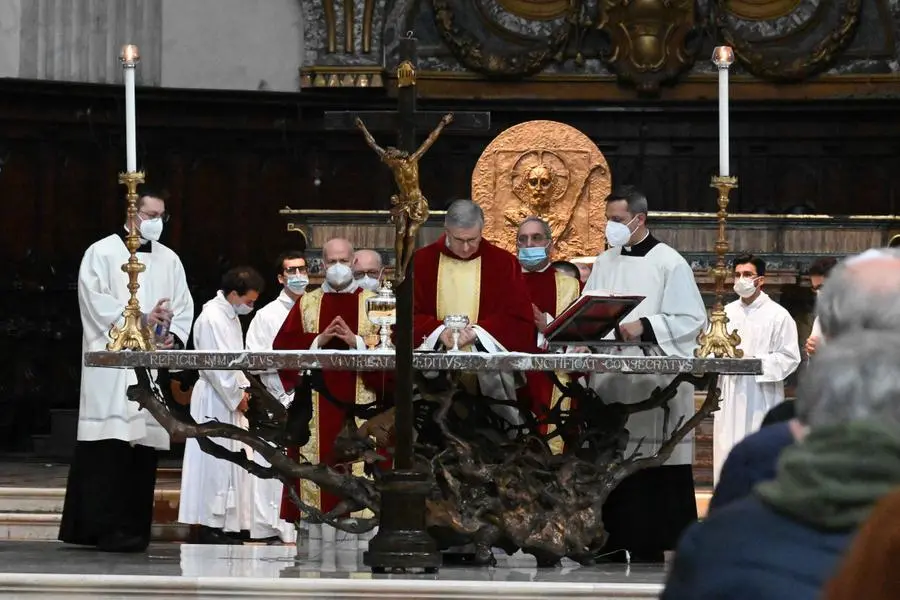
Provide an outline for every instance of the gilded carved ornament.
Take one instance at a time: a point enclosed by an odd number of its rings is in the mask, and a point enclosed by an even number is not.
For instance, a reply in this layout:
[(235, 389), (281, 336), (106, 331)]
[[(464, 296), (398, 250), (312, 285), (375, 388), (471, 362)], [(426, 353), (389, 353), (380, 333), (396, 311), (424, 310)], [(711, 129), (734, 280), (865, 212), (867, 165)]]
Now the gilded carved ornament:
[(544, 21), (556, 19), (565, 16), (569, 9), (571, 4), (570, 0), (498, 0), (498, 4), (510, 13), (524, 19)]
[(598, 6), (598, 28), (607, 40), (608, 46), (602, 57), (607, 66), (623, 80), (632, 84), (640, 91), (646, 93), (657, 93), (661, 84), (674, 79), (693, 64), (699, 45), (699, 38), (694, 16), (694, 0), (602, 0)]
[[(564, 49), (572, 32), (572, 24), (576, 22), (581, 11), (582, 0), (571, 0), (566, 2), (566, 11), (558, 17), (543, 17), (539, 20), (554, 18), (561, 22), (545, 37), (527, 37), (509, 30), (489, 17), (486, 11), (472, 11), (464, 0), (432, 0), (435, 25), (445, 43), (460, 63), (471, 70), (496, 78), (520, 78), (540, 72)], [(520, 6), (517, 2), (514, 7)]]
[[(553, 62), (564, 63), (573, 58), (576, 66), (584, 65), (586, 56), (599, 57), (623, 81), (634, 85), (643, 92), (657, 92), (661, 83), (670, 81), (693, 64), (699, 38), (694, 16), (694, 0), (601, 0), (595, 5), (582, 0), (496, 0), (498, 6), (512, 17), (541, 26), (544, 34), (528, 36), (506, 27), (493, 11), (478, 9), (486, 0), (432, 0), (436, 26), (446, 44), (460, 63), (472, 70), (495, 78), (528, 76), (540, 72)], [(550, 26), (541, 24), (552, 21)]]
[[(859, 23), (861, 0), (796, 0), (793, 12), (775, 11), (775, 5), (786, 8), (786, 2), (770, 2), (770, 15), (765, 20), (769, 22), (761, 24), (761, 18), (751, 19), (732, 9), (731, 0), (715, 0), (713, 7), (714, 19), (724, 43), (732, 47), (738, 60), (747, 71), (761, 78), (784, 81), (801, 81), (827, 68), (852, 41)], [(765, 36), (761, 31), (775, 32)]]
[(732, 14), (740, 18), (750, 20), (767, 20), (776, 19), (790, 15), (802, 2), (802, 0), (728, 0), (728, 11)]
[(525, 122), (509, 128), (494, 139), (484, 151), (476, 164), (472, 178), (472, 199), (484, 209), (485, 217), (484, 237), (508, 251), (515, 252), (517, 230), (520, 223), (529, 216), (539, 216), (549, 223), (555, 240), (556, 258), (569, 258), (577, 256), (596, 256), (605, 248), (605, 200), (611, 190), (611, 178), (606, 160), (595, 144), (579, 130), (562, 123), (542, 120)]

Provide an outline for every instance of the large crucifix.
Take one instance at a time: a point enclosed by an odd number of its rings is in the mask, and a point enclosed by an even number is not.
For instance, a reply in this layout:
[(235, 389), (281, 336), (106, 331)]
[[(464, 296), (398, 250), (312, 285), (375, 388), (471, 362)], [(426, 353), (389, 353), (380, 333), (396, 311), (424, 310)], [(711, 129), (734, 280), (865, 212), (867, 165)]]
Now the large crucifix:
[[(449, 115), (436, 112), (417, 111), (417, 44), (411, 33), (400, 40), (397, 72), (398, 88), (398, 111), (325, 112), (325, 128), (331, 130), (361, 129), (366, 141), (393, 172), (399, 192), (392, 196), (391, 215), (396, 227), (396, 313), (395, 340), (396, 364), (394, 469), (382, 479), (380, 523), (378, 534), (370, 543), (363, 562), (374, 571), (421, 569), (434, 572), (440, 564), (441, 556), (425, 528), (425, 498), (430, 486), (428, 474), (413, 471), (413, 421), (412, 388), (414, 251), (419, 228), (428, 216), (428, 204), (419, 187), (419, 161), (450, 122), (454, 131), (490, 131), (490, 112), (465, 112)], [(380, 148), (371, 132), (397, 132), (397, 147)], [(431, 130), (430, 136), (418, 147), (416, 137), (419, 130)]]

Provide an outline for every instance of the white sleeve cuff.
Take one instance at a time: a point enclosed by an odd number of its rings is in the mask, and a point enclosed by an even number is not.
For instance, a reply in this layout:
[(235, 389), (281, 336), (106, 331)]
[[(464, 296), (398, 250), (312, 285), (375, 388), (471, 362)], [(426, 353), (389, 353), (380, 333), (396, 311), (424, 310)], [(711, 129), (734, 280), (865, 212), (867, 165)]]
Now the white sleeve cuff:
[(447, 327), (443, 324), (439, 326), (428, 336), (426, 338), (420, 346), (419, 349), (426, 350), (432, 350), (436, 348), (440, 336)]

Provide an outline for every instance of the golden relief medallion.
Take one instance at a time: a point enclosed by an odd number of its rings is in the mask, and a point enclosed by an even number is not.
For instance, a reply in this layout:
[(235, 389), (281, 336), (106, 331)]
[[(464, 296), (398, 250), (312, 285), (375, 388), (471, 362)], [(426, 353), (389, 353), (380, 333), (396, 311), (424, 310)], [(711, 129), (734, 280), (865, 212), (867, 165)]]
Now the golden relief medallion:
[(595, 144), (579, 130), (560, 122), (540, 120), (526, 122), (509, 128), (494, 139), (483, 152), (474, 169), (472, 180), (472, 198), (485, 212), (484, 238), (511, 252), (516, 253), (516, 237), (519, 224), (529, 216), (540, 216), (550, 224), (556, 247), (555, 259), (567, 259), (577, 256), (596, 256), (605, 248), (605, 199), (611, 191), (611, 177), (606, 160)]

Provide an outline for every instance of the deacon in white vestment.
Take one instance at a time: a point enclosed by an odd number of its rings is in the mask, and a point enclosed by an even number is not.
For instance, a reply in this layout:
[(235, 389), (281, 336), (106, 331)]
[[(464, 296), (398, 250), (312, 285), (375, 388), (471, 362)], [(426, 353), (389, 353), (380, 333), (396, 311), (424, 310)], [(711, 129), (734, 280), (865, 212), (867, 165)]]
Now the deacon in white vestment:
[[(246, 340), (246, 349), (256, 352), (271, 352), (273, 341), (297, 299), (304, 293), (309, 282), (307, 264), (303, 253), (299, 251), (286, 251), (277, 260), (279, 267), (277, 279), (282, 289), (277, 298), (257, 311), (248, 328)], [(296, 538), (294, 525), (280, 518), (283, 483), (277, 479), (261, 479), (251, 475), (254, 511), (250, 535), (252, 539), (278, 539), (286, 543), (293, 543)], [(286, 407), (293, 401), (293, 394), (285, 391), (276, 369), (257, 373), (268, 391)], [(268, 467), (270, 463), (256, 453), (253, 460), (262, 466)]]
[[(59, 539), (66, 543), (96, 546), (103, 551), (142, 552), (150, 541), (158, 450), (169, 449), (169, 435), (149, 414), (126, 396), (127, 388), (137, 381), (133, 371), (82, 366), (77, 442), (69, 474)], [(142, 241), (137, 256), (147, 269), (139, 275), (138, 301), (145, 312), (145, 321), (156, 333), (155, 341), (160, 349), (183, 348), (189, 336), (194, 307), (181, 261), (172, 250), (158, 242), (164, 223), (168, 220), (163, 195), (143, 188), (140, 193), (137, 225)], [(79, 270), (78, 297), (83, 332), (82, 352), (107, 350), (111, 325), (123, 325), (122, 313), (129, 298), (128, 275), (121, 268), (130, 256), (124, 242), (128, 227), (95, 243), (85, 251)]]
[[(658, 355), (693, 357), (697, 337), (706, 325), (706, 311), (691, 268), (678, 252), (653, 237), (645, 226), (648, 208), (646, 197), (634, 186), (622, 186), (607, 198), (607, 241), (611, 248), (596, 258), (584, 292), (645, 296), (644, 300), (625, 318), (615, 333), (616, 339), (657, 345), (649, 353)], [(605, 547), (608, 552), (623, 551), (610, 556), (611, 561), (629, 558), (633, 562), (657, 562), (663, 560), (663, 551), (673, 549), (682, 530), (697, 518), (692, 475), (693, 436), (689, 435), (680, 443), (664, 466), (642, 470), (623, 481), (612, 493), (604, 507), (604, 523), (611, 534)], [(694, 412), (694, 388), (685, 382), (669, 403), (670, 413), (667, 420), (662, 408), (631, 415), (628, 424), (630, 438), (626, 451), (629, 455), (643, 439), (640, 451), (643, 456), (653, 455), (674, 430), (680, 418), (689, 418)], [(605, 402), (633, 403), (646, 400), (657, 385), (663, 387), (671, 381), (673, 375), (592, 374), (589, 384)], [(612, 352), (624, 355), (643, 355), (641, 347), (626, 346)]]
[(762, 362), (762, 374), (753, 376), (724, 375), (720, 379), (722, 403), (714, 416), (713, 458), (714, 484), (718, 483), (722, 467), (731, 449), (749, 434), (759, 429), (768, 411), (784, 400), (784, 380), (796, 370), (801, 361), (796, 323), (787, 311), (762, 291), (767, 266), (761, 258), (750, 255), (741, 255), (734, 260), (734, 289), (740, 298), (725, 306), (729, 330), (736, 330), (742, 340), (738, 347), (743, 350), (745, 358), (759, 358)]
[[(253, 512), (250, 477), (244, 468), (204, 452), (193, 437), (186, 442), (182, 472), (179, 517), (179, 522), (199, 526), (194, 542), (209, 544), (241, 544), (224, 532), (250, 531)], [(243, 336), (239, 316), (249, 314), (264, 285), (262, 277), (251, 267), (235, 267), (223, 275), (221, 287), (216, 296), (205, 304), (194, 326), (194, 346), (197, 351), (240, 351), (244, 349)], [(244, 415), (248, 407), (248, 381), (241, 371), (202, 370), (191, 394), (190, 414), (197, 423), (216, 421), (246, 428), (247, 421)], [(223, 438), (209, 438), (215, 443), (230, 451), (242, 451), (252, 458), (252, 449), (239, 441)]]

